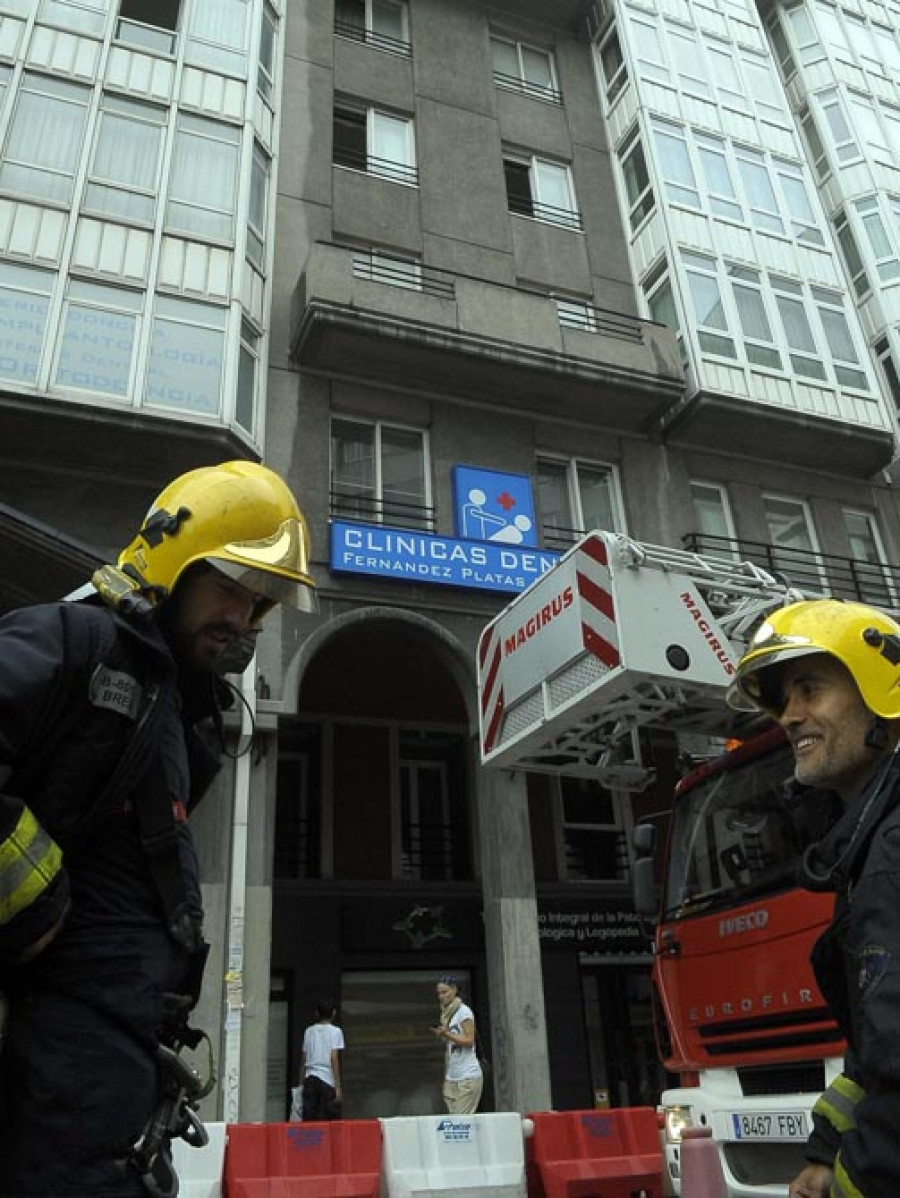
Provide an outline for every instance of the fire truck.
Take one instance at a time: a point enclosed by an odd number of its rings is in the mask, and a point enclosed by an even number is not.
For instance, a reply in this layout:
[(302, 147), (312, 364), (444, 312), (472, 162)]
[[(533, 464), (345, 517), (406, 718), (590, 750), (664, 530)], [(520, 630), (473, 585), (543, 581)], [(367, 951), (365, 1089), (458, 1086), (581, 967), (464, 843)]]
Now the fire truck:
[[(632, 884), (639, 913), (654, 916), (654, 1014), (660, 1058), (679, 1084), (662, 1095), (668, 1183), (680, 1195), (680, 1135), (687, 1125), (711, 1126), (731, 1198), (783, 1198), (789, 1181), (802, 1167), (812, 1104), (840, 1071), (843, 1043), (808, 966), (809, 949), (830, 918), (832, 897), (796, 890), (793, 872), (799, 852), (825, 831), (826, 812), (785, 797), (792, 756), (779, 729), (757, 730), (740, 747), (706, 761), (678, 784), (665, 837), (662, 888), (655, 885), (657, 828), (650, 822), (636, 827)], [(767, 612), (803, 596), (756, 566), (638, 542), (618, 534), (593, 531), (486, 626), (478, 646), (481, 752), (484, 765), (593, 778), (607, 787), (643, 790), (654, 776), (641, 754), (642, 732), (667, 728), (683, 743), (719, 745), (735, 732), (735, 714), (725, 704), (725, 693), (750, 634)]]

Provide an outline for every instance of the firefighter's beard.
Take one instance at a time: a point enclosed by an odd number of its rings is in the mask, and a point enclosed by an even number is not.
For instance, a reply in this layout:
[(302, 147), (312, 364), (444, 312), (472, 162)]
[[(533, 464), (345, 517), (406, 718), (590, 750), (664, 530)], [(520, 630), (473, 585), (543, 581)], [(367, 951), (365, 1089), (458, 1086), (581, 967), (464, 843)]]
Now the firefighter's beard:
[(164, 635), (177, 662), (182, 669), (210, 673), (218, 675), (243, 673), (253, 658), (259, 629), (255, 628), (240, 630), (225, 622), (210, 622), (195, 628), (191, 627), (175, 596), (174, 602), (165, 605), (159, 614)]

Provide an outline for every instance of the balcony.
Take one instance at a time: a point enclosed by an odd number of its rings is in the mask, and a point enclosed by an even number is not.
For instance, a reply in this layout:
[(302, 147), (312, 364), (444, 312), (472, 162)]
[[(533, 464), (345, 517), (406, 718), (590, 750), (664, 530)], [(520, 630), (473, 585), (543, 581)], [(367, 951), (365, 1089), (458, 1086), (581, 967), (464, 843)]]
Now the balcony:
[(776, 396), (772, 399), (727, 389), (733, 385), (733, 374), (719, 390), (705, 389), (683, 398), (662, 419), (659, 432), (668, 440), (715, 451), (721, 450), (783, 463), (790, 466), (820, 469), (826, 463), (846, 476), (865, 479), (887, 466), (894, 458), (894, 439), (884, 407), (870, 398), (824, 391), (811, 393), (803, 408), (788, 379), (769, 379)]
[(682, 538), (684, 548), (688, 551), (731, 561), (748, 561), (773, 574), (783, 576), (788, 583), (811, 597), (828, 596), (867, 603), (890, 610), (897, 610), (900, 593), (900, 566), (873, 562), (752, 541), (695, 533), (691, 533)]
[(674, 334), (664, 326), (632, 316), (591, 308), (592, 318), (581, 326), (561, 322), (556, 300), (548, 295), (441, 270), (382, 254), (321, 243), (313, 245), (293, 297), (292, 354), (299, 367), (325, 373), (350, 371), (365, 381), (478, 400), (515, 411), (592, 421), (619, 430), (640, 431), (662, 416), (683, 394), (683, 373)]

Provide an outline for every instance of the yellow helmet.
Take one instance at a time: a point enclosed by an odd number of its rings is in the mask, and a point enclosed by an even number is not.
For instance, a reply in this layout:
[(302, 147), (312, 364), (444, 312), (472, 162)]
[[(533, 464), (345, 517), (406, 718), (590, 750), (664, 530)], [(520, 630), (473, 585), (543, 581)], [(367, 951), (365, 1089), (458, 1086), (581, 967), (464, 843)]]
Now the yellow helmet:
[(877, 716), (887, 719), (900, 719), (900, 625), (878, 609), (859, 603), (822, 599), (794, 603), (771, 613), (757, 631), (740, 661), (728, 695), (730, 705), (739, 709), (760, 709), (774, 716), (778, 714), (776, 678), (765, 676), (772, 667), (801, 656), (818, 653), (830, 654), (843, 664), (853, 678), (867, 707)]
[(258, 463), (238, 460), (193, 470), (172, 481), (155, 499), (136, 538), (119, 554), (118, 567), (141, 590), (157, 601), (171, 592), (187, 567), (202, 561), (208, 562), (240, 584), (276, 603), (287, 603), (303, 611), (316, 610), (315, 585), (309, 573), (308, 556), (309, 539), (306, 521), (291, 491), (277, 473)]

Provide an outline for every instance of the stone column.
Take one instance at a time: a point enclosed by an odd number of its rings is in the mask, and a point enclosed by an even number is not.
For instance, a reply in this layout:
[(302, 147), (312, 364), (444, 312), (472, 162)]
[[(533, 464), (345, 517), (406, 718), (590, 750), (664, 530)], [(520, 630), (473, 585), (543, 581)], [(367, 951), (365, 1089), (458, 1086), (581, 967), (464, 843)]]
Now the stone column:
[(525, 778), (521, 772), (478, 769), (476, 780), (481, 841), (481, 864), (488, 977), (491, 1016), (493, 1080), (497, 1110), (523, 1112), (550, 1109), (550, 1077), (533, 866)]

